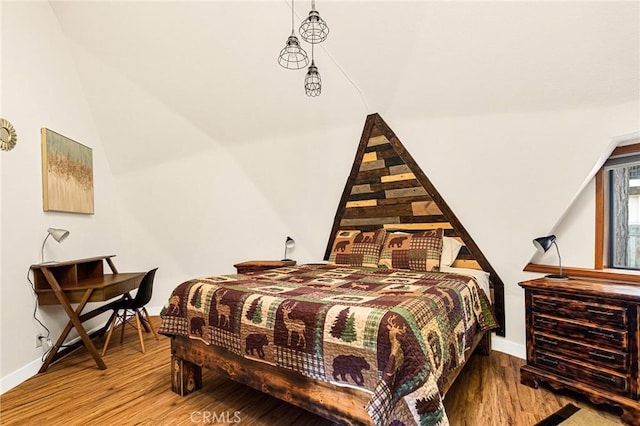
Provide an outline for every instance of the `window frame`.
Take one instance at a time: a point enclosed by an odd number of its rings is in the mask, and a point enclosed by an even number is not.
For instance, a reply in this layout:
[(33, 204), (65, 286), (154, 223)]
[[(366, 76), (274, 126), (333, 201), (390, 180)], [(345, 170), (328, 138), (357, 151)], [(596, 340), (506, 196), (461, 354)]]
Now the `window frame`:
[[(609, 265), (609, 246), (610, 242), (609, 231), (609, 202), (608, 198), (609, 186), (605, 165), (603, 165), (598, 171), (595, 176), (595, 243), (595, 248), (594, 269), (597, 270), (611, 269), (625, 271), (638, 271), (638, 269), (632, 268), (627, 268), (613, 267)], [(640, 143), (632, 143), (627, 145), (617, 146), (613, 151), (607, 160), (640, 154)], [(634, 142), (638, 138), (634, 138), (629, 140)]]

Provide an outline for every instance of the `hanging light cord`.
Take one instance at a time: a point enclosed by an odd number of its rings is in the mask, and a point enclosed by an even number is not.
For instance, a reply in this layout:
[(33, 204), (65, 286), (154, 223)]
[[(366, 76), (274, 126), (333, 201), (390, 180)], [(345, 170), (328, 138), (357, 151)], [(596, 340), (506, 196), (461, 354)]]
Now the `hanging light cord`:
[(363, 93), (358, 86), (350, 77), (345, 71), (325, 48), (321, 46), (321, 47), (325, 53), (331, 60), (356, 90), (360, 96), (361, 99), (364, 105), (366, 110), (365, 112), (367, 113), (371, 112), (369, 106)]
[(292, 35), (294, 35), (294, 0), (292, 0), (291, 3), (291, 19), (292, 25), (291, 23), (292, 31)]
[[(344, 76), (355, 89), (358, 93), (365, 107), (366, 112), (367, 114), (370, 110), (368, 103), (363, 93), (356, 83), (354, 82), (346, 72), (328, 52), (325, 48), (321, 46), (321, 47), (325, 53), (331, 60), (336, 66)], [(291, 4), (292, 14), (292, 30), (294, 26), (294, 0), (292, 0)], [(315, 0), (312, 0), (312, 8), (315, 4)], [(312, 61), (313, 59), (313, 43), (312, 45)], [(302, 19), (299, 16), (298, 19)]]

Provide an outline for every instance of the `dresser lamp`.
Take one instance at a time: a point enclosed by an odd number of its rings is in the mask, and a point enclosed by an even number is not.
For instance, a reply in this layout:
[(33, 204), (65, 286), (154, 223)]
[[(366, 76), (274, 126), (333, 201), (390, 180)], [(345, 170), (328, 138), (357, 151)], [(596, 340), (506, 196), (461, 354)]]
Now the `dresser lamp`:
[[(69, 235), (69, 231), (64, 229), (48, 228), (47, 233), (42, 245), (41, 254), (41, 262), (44, 263), (44, 249), (47, 239), (51, 236), (59, 243), (65, 240)], [(56, 263), (54, 262), (46, 262), (49, 263)]]
[(289, 261), (292, 259), (288, 259), (287, 256), (287, 250), (294, 247), (295, 246), (295, 242), (291, 237), (287, 236), (285, 243), (284, 259), (283, 257), (282, 261)]
[(546, 253), (553, 244), (556, 248), (559, 264), (559, 274), (551, 274), (544, 277), (559, 280), (567, 280), (568, 276), (562, 274), (562, 267), (561, 258), (558, 246), (556, 242), (555, 243), (556, 237), (555, 235), (549, 235), (551, 236), (540, 237), (533, 240), (533, 244), (536, 248), (539, 253)]

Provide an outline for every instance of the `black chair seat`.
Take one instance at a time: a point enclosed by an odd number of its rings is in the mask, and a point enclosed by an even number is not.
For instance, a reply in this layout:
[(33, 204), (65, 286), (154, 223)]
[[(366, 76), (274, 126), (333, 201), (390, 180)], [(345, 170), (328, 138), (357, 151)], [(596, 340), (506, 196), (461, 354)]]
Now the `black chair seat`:
[(125, 327), (135, 319), (136, 325), (134, 326), (138, 331), (142, 352), (145, 353), (144, 343), (141, 329), (144, 328), (148, 331), (151, 330), (158, 341), (159, 339), (158, 335), (150, 321), (149, 315), (145, 307), (152, 297), (153, 285), (155, 274), (158, 268), (154, 268), (146, 273), (139, 286), (136, 295), (132, 298), (126, 295), (121, 298), (107, 304), (99, 309), (105, 311), (112, 310), (113, 314), (102, 353), (102, 357), (106, 353), (113, 331), (119, 321), (121, 328), (121, 345), (123, 341)]

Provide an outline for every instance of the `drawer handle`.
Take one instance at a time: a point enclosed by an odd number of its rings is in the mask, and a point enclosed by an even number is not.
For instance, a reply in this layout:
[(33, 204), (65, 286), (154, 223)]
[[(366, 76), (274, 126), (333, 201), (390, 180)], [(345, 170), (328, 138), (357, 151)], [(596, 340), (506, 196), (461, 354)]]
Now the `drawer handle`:
[(540, 318), (536, 318), (536, 322), (548, 325), (556, 326), (558, 325), (557, 321), (548, 320)]
[(592, 330), (588, 330), (588, 333), (591, 334), (601, 337), (609, 338), (613, 338), (615, 337), (613, 333), (609, 333)]
[(538, 337), (538, 341), (556, 346), (559, 344), (555, 341), (548, 339), (544, 337)]
[(594, 314), (605, 315), (609, 316), (613, 316), (614, 314), (614, 313), (610, 311), (601, 310), (589, 308), (588, 307), (587, 312)]
[(615, 360), (615, 356), (609, 354), (605, 354), (593, 351), (591, 351), (590, 350), (589, 355), (596, 357), (602, 358), (608, 360)]
[(593, 377), (599, 379), (604, 380), (614, 383), (617, 381), (615, 379), (609, 376), (606, 376), (595, 372), (591, 372), (588, 374)]
[(556, 359), (550, 358), (546, 356), (542, 355), (541, 355), (538, 357), (539, 361), (540, 361), (548, 363), (555, 365), (558, 365), (559, 363), (560, 362)]

